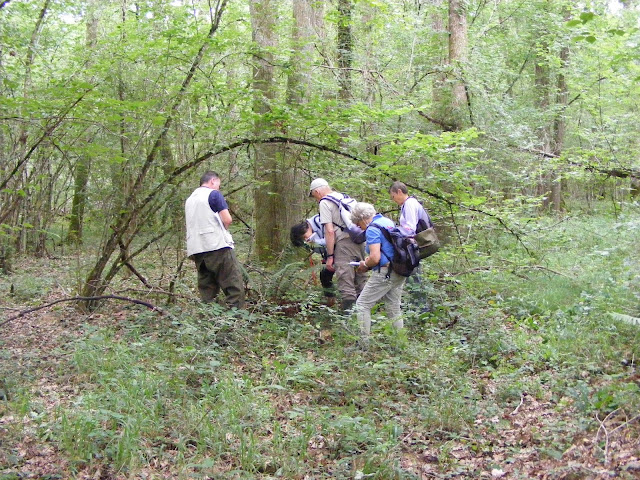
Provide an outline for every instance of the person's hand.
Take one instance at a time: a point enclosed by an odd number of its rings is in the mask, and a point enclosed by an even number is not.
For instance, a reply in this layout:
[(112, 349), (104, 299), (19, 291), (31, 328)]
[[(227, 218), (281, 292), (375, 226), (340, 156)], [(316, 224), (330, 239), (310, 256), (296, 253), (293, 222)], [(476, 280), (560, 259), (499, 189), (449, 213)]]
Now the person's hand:
[(359, 265), (356, 270), (358, 274), (359, 273), (365, 273), (370, 269), (364, 264), (366, 263), (362, 260), (361, 260)]
[(335, 272), (334, 262), (334, 258), (333, 256), (329, 256), (326, 261), (325, 267), (328, 271), (333, 272)]

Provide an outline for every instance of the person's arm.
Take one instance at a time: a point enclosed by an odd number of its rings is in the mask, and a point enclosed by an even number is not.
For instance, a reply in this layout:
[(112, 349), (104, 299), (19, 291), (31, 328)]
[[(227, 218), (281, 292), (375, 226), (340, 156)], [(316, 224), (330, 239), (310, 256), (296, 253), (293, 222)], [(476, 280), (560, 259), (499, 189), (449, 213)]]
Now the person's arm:
[(381, 257), (381, 243), (376, 243), (374, 244), (368, 244), (369, 251), (369, 255), (363, 260), (360, 263), (357, 270), (360, 273), (364, 273), (368, 270), (375, 267), (379, 264)]
[(335, 233), (334, 226), (332, 223), (324, 224), (324, 231), (326, 244), (327, 256), (327, 260), (325, 265), (330, 271), (334, 271), (334, 261), (335, 239)]
[(228, 205), (221, 192), (214, 190), (209, 194), (209, 205), (211, 209), (219, 215), (222, 221), (225, 228), (228, 229), (228, 228), (232, 222), (232, 218), (228, 209)]
[(219, 212), (218, 213), (226, 229), (228, 229), (230, 225), (232, 222), (232, 218), (230, 213), (228, 209), (224, 209)]

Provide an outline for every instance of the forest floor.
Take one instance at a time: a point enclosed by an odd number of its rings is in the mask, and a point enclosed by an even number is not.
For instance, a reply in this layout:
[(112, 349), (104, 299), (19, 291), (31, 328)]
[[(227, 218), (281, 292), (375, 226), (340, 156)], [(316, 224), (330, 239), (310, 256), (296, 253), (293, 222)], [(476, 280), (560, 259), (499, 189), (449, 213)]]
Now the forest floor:
[[(206, 382), (224, 384), (227, 377), (252, 383), (253, 387), (226, 400), (219, 389), (215, 401), (228, 404), (216, 421), (227, 430), (219, 444), (210, 439), (186, 440), (177, 425), (155, 427), (153, 439), (142, 429), (134, 441), (147, 446), (139, 455), (123, 456), (126, 421), (114, 422), (101, 416), (85, 433), (73, 421), (75, 413), (98, 387), (104, 367), (83, 366), (86, 339), (101, 331), (106, 343), (97, 345), (104, 352), (120, 348), (155, 348), (174, 334), (175, 320), (116, 303), (106, 304), (95, 314), (81, 314), (71, 301), (5, 322), (21, 310), (66, 296), (69, 291), (58, 284), (47, 288), (32, 287), (33, 299), (11, 293), (1, 301), (5, 324), (1, 325), (0, 412), (0, 479), (69, 479), (274, 478), (429, 478), (579, 479), (640, 478), (640, 413), (638, 406), (640, 371), (634, 360), (638, 337), (636, 325), (624, 325), (604, 341), (593, 339), (595, 359), (557, 361), (535, 349), (550, 341), (549, 330), (525, 328), (524, 323), (506, 316), (499, 320), (502, 338), (527, 338), (528, 347), (504, 351), (504, 360), (465, 362), (458, 379), (441, 364), (432, 364), (453, 351), (451, 337), (463, 320), (452, 326), (435, 317), (427, 329), (415, 318), (408, 323), (409, 343), (394, 344), (386, 331), (378, 330), (379, 347), (366, 352), (355, 349), (339, 324), (319, 326), (302, 313), (270, 316), (255, 310), (252, 318), (236, 325), (245, 331), (215, 332), (218, 352), (205, 360), (221, 362), (219, 373), (189, 377), (180, 388), (194, 391), (192, 408), (204, 410)], [(24, 259), (21, 270), (25, 276), (36, 275), (46, 262)], [(233, 430), (238, 399), (256, 411), (236, 417), (244, 429)], [(164, 375), (167, 359), (156, 359), (143, 375)], [(108, 399), (103, 407), (86, 404), (86, 416), (115, 409)], [(598, 347), (624, 337), (631, 337), (611, 353)], [(115, 433), (102, 443), (91, 440), (110, 427)], [(173, 411), (185, 398), (170, 392)], [(244, 442), (248, 424), (253, 430), (250, 447)], [(256, 412), (267, 402), (269, 413), (259, 419)], [(193, 348), (169, 346), (195, 357)], [(112, 395), (123, 395), (112, 379)], [(56, 269), (65, 266), (51, 264), (50, 275), (56, 278)], [(175, 375), (187, 368), (182, 365), (165, 375)], [(201, 330), (194, 335), (210, 338), (211, 333)], [(416, 351), (436, 349), (423, 358)], [(436, 331), (443, 331), (443, 340), (434, 340)], [(201, 428), (202, 416), (199, 420), (191, 430)], [(124, 376), (135, 375), (136, 370), (126, 370)], [(135, 367), (123, 364), (116, 371)]]
[[(616, 478), (640, 478), (640, 431), (637, 412), (632, 418), (620, 411), (614, 411), (598, 419), (596, 414), (597, 428), (592, 427), (579, 434), (565, 431), (565, 427), (575, 425), (576, 413), (569, 406), (560, 410), (557, 404), (524, 393), (516, 408), (504, 408), (500, 414), (488, 418), (478, 414), (472, 429), (484, 439), (481, 447), (465, 438), (447, 441), (450, 455), (455, 461), (450, 472), (441, 462), (440, 444), (429, 446), (428, 439), (415, 438), (409, 433), (400, 443), (403, 468), (416, 474), (416, 478), (454, 478), (457, 472), (464, 478), (475, 472), (482, 478), (599, 479)], [(66, 454), (40, 430), (38, 419), (44, 412), (51, 414), (71, 403), (82, 393), (77, 386), (65, 383), (65, 376), (59, 373), (67, 370), (66, 359), (56, 355), (61, 346), (85, 332), (78, 325), (85, 322), (86, 318), (75, 320), (66, 315), (64, 321), (57, 315), (45, 312), (38, 312), (13, 321), (3, 327), (3, 361), (6, 367), (29, 370), (32, 374), (32, 382), (28, 388), (39, 403), (41, 411), (30, 411), (22, 415), (8, 411), (6, 406), (0, 407), (0, 479), (22, 478), (43, 479), (68, 478), (86, 479), (135, 478), (179, 478), (169, 460), (145, 466), (134, 475), (110, 472), (108, 464), (101, 467), (92, 466), (73, 473)], [(93, 316), (90, 320), (95, 326), (103, 322), (113, 327), (114, 321), (127, 322), (127, 315), (127, 311)], [(548, 440), (566, 433), (573, 437), (571, 445), (562, 451), (550, 451)], [(331, 455), (323, 445), (310, 443), (310, 456)], [(640, 383), (640, 376), (635, 372), (630, 379)], [(492, 433), (496, 424), (502, 425), (499, 434)], [(485, 389), (496, 390), (488, 379)], [(519, 453), (512, 454), (516, 446)]]

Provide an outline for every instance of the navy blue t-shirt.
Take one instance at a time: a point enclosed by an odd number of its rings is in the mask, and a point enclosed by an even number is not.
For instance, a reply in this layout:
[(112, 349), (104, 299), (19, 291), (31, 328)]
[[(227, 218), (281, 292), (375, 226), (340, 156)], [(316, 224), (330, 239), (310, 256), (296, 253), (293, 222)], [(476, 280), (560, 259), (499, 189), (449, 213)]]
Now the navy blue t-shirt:
[(208, 198), (208, 200), (210, 207), (214, 212), (218, 213), (223, 210), (228, 209), (228, 205), (221, 192), (217, 190), (212, 190)]

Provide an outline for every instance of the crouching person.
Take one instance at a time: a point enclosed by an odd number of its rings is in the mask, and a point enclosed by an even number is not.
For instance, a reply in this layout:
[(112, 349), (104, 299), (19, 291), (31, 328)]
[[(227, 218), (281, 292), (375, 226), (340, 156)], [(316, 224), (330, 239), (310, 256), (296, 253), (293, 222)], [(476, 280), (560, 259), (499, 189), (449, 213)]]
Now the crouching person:
[(371, 310), (379, 301), (384, 301), (387, 316), (393, 321), (393, 326), (398, 329), (403, 328), (403, 321), (401, 317), (401, 296), (406, 277), (401, 276), (392, 271), (391, 264), (394, 254), (393, 246), (377, 227), (367, 228), (373, 223), (383, 228), (391, 229), (395, 226), (393, 221), (377, 213), (372, 205), (367, 203), (359, 202), (355, 206), (351, 214), (352, 221), (366, 232), (366, 251), (367, 255), (357, 268), (358, 273), (372, 272), (363, 290), (356, 301), (356, 312), (361, 331), (362, 339), (366, 343), (370, 334), (371, 326)]
[(327, 305), (330, 306), (335, 306), (335, 290), (333, 282), (334, 271), (330, 271), (326, 267), (327, 258), (326, 241), (324, 237), (324, 227), (320, 222), (320, 216), (316, 215), (291, 227), (290, 238), (293, 246), (298, 247), (302, 247), (306, 244), (310, 246), (312, 252), (321, 254), (323, 267), (320, 273), (320, 280)]

